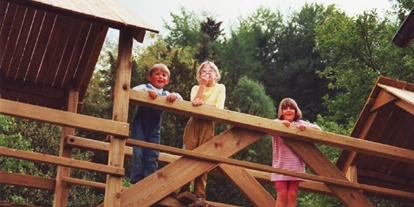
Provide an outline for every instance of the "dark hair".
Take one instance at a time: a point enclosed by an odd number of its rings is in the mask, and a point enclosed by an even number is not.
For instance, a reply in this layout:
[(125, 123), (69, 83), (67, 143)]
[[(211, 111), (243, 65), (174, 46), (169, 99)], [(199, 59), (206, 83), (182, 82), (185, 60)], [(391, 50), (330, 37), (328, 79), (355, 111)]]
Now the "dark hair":
[(297, 104), (293, 99), (289, 98), (285, 98), (280, 102), (278, 110), (278, 119), (283, 120), (283, 115), (282, 110), (287, 108), (288, 107), (294, 108), (295, 110), (295, 116), (294, 121), (297, 121), (301, 119), (302, 117), (302, 113)]

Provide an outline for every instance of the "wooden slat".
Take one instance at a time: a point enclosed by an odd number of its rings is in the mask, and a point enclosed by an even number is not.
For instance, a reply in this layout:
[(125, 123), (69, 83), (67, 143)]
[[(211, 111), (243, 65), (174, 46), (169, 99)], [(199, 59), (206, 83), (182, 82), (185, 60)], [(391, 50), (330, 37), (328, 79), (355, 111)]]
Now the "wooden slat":
[[(361, 137), (362, 139), (369, 140), (378, 143), (382, 142), (381, 141), (381, 139), (385, 132), (386, 126), (390, 123), (390, 119), (392, 115), (392, 110), (388, 108), (381, 108), (378, 112), (368, 132), (365, 136), (366, 137)], [(370, 169), (372, 167), (371, 165), (375, 163), (377, 159), (381, 159), (381, 158), (374, 155), (360, 154), (355, 159), (354, 163), (357, 163), (357, 167), (368, 168)], [(366, 164), (370, 166), (370, 167), (366, 166), (363, 166)]]
[(276, 134), (288, 138), (309, 142), (322, 144), (347, 150), (355, 151), (360, 153), (372, 155), (414, 164), (414, 151), (404, 149), (382, 144), (364, 140), (352, 138), (347, 136), (326, 132), (313, 130), (307, 130), (303, 131), (297, 130), (293, 127), (287, 128), (281, 123), (268, 119), (241, 113), (209, 107), (192, 107), (191, 102), (178, 100), (173, 103), (167, 101), (165, 97), (159, 97), (154, 100), (150, 99), (148, 93), (130, 90), (130, 97), (131, 103), (142, 106), (146, 106), (183, 115), (193, 116), (213, 121), (262, 132), (269, 134)]
[(75, 81), (74, 85), (76, 89), (80, 91), (80, 98), (82, 101), (85, 95), (91, 79), (97, 62), (100, 55), (101, 49), (105, 41), (108, 29), (108, 27), (102, 27), (97, 38), (92, 47), (93, 50), (90, 53), (90, 54), (89, 58), (85, 64), (86, 66), (79, 69), (75, 75)]
[(41, 68), (40, 66), (39, 71), (34, 82), (35, 83), (43, 84), (43, 82), (38, 80), (43, 80), (46, 75), (51, 64), (53, 60), (53, 56), (54, 56), (59, 44), (60, 44), (67, 38), (65, 37), (69, 34), (68, 33), (64, 31), (68, 29), (65, 28), (70, 28), (71, 26), (71, 22), (68, 22), (67, 19), (62, 16), (58, 15), (56, 21), (52, 30), (50, 34), (50, 39), (43, 58)]
[(64, 60), (60, 66), (58, 73), (55, 79), (53, 84), (60, 87), (67, 87), (73, 84), (73, 78), (75, 75), (77, 69), (78, 71), (78, 67), (85, 67), (80, 64), (80, 59), (84, 56), (89, 56), (89, 54), (85, 52), (85, 48), (88, 44), (87, 39), (90, 34), (92, 28), (92, 24), (87, 24), (89, 23), (84, 22), (79, 30), (77, 38), (74, 43), (74, 47), (70, 54)]
[[(14, 57), (15, 50), (17, 47), (17, 42), (21, 28), (23, 24), (24, 15), (26, 11), (26, 7), (18, 7), (16, 12), (12, 18), (13, 18), (12, 23), (11, 21), (10, 31), (4, 51), (4, 55), (2, 60), (1, 65), (2, 70), (6, 70), (8, 71), (6, 75), (9, 77), (11, 77), (15, 78), (15, 72), (17, 68), (10, 68), (11, 62), (12, 62), (14, 58), (20, 58), (18, 57)], [(7, 18), (9, 18), (8, 15)]]
[(69, 167), (82, 169), (111, 174), (120, 175), (124, 175), (124, 169), (119, 167), (115, 167), (99, 164), (93, 163), (86, 161), (75, 160), (66, 158), (58, 157), (50, 155), (45, 154), (26, 151), (12, 149), (8, 148), (0, 147), (0, 155), (15, 158), (27, 160), (37, 162), (45, 163)]
[[(8, 3), (4, 1), (0, 1), (0, 66), (2, 61), (1, 61), (4, 54), (4, 48), (6, 44), (7, 40), (7, 38), (5, 35), (1, 35), (3, 34), (2, 30), (3, 26), (6, 27), (8, 26), (2, 24), (6, 21), (5, 20), (6, 12), (8, 7)], [(6, 30), (5, 28), (4, 30)], [(7, 32), (9, 32), (8, 30)], [(1, 70), (0, 72), (1, 74)]]
[(50, 34), (55, 23), (57, 18), (57, 15), (49, 13), (47, 13), (41, 27), (38, 38), (36, 41), (36, 44), (32, 54), (30, 62), (27, 69), (28, 72), (25, 74), (24, 78), (26, 81), (33, 82), (36, 80), (38, 74), (46, 52), (46, 49), (49, 43), (51, 36)]
[(47, 82), (51, 81), (52, 84), (57, 87), (61, 87), (62, 82), (67, 75), (70, 80), (72, 78), (81, 54), (86, 38), (86, 36), (90, 28), (91, 24), (83, 21), (80, 25), (74, 26), (78, 29), (71, 30), (71, 37), (69, 37), (69, 42), (65, 46), (65, 50), (63, 54), (63, 57), (56, 70), (52, 81), (52, 76), (48, 76)]
[(20, 63), (19, 68), (16, 68), (15, 73), (10, 76), (13, 77), (19, 80), (24, 80), (32, 59), (34, 54), (35, 47), (40, 34), (38, 33), (41, 29), (45, 16), (46, 16), (44, 12), (36, 11), (35, 16), (32, 23), (28, 40), (25, 47), (24, 54), (21, 55)]
[(26, 47), (26, 43), (28, 40), (28, 38), (33, 19), (34, 19), (35, 11), (34, 9), (28, 8), (26, 11), (22, 27), (20, 32), (18, 36), (17, 45), (14, 52), (12, 61), (9, 69), (12, 70), (18, 71), (21, 63), (21, 58), (23, 55)]
[[(42, 67), (38, 77), (36, 81), (37, 83), (42, 84), (52, 85), (53, 79), (56, 73), (57, 69), (61, 63), (62, 59), (65, 58), (63, 55), (67, 45), (71, 43), (70, 39), (74, 38), (72, 34), (72, 30), (78, 29), (79, 25), (80, 25), (80, 21), (72, 21), (71, 19), (64, 17), (66, 18), (58, 18), (57, 20), (60, 26), (56, 25), (54, 32), (53, 30), (52, 37), (50, 47), (48, 47), (45, 58), (47, 61)], [(58, 30), (63, 26), (61, 31)]]
[[(121, 194), (121, 205), (140, 206), (149, 206), (157, 202), (161, 199), (190, 181), (196, 177), (216, 166), (218, 164), (182, 157), (173, 163), (169, 164), (143, 180), (132, 186), (127, 190)], [(194, 152), (202, 152), (211, 155), (219, 155), (223, 157), (227, 157), (230, 156), (256, 141), (264, 135), (263, 133), (255, 132), (249, 130), (238, 128), (233, 128), (221, 134), (194, 150)], [(138, 189), (140, 189), (147, 189), (144, 191)], [(127, 140), (132, 141), (138, 142), (135, 140)]]
[(231, 179), (238, 188), (242, 190), (242, 191), (252, 203), (255, 206), (275, 206), (275, 201), (273, 197), (258, 183), (254, 177), (249, 174), (246, 169), (239, 167), (232, 166), (230, 165), (222, 164), (218, 167), (227, 175), (229, 179)]
[(55, 179), (45, 178), (25, 174), (21, 174), (5, 172), (0, 171), (0, 183), (4, 184), (15, 185), (19, 186), (28, 187), (45, 190), (54, 190), (55, 186)]
[[(8, 100), (0, 99), (0, 113), (2, 114), (20, 117), (23, 118), (28, 118), (33, 120), (40, 121), (66, 126), (89, 130), (108, 134), (112, 134), (117, 135), (123, 137), (127, 137), (129, 134), (129, 124), (122, 122), (113, 121), (74, 113), (62, 111), (55, 110), (43, 107), (20, 103)], [(49, 116), (45, 116), (46, 113)]]

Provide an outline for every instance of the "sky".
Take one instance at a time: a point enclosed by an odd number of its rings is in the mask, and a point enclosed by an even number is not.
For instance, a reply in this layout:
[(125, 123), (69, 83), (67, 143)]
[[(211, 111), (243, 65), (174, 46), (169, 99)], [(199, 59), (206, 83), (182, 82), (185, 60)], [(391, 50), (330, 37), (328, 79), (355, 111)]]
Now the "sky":
[(215, 16), (217, 21), (223, 21), (223, 28), (227, 29), (231, 24), (237, 22), (239, 16), (246, 17), (253, 13), (261, 6), (269, 8), (273, 11), (279, 10), (285, 16), (290, 14), (295, 11), (299, 11), (305, 3), (320, 3), (326, 6), (332, 4), (336, 4), (339, 9), (351, 16), (358, 14), (362, 14), (364, 10), (370, 10), (376, 8), (379, 14), (387, 9), (391, 9), (392, 5), (388, 0), (149, 0), (119, 0), (124, 4), (130, 8), (134, 12), (162, 34), (165, 30), (163, 27), (163, 20), (170, 23), (172, 19), (170, 13), (181, 15), (180, 6), (182, 6), (189, 11), (199, 12), (208, 11)]

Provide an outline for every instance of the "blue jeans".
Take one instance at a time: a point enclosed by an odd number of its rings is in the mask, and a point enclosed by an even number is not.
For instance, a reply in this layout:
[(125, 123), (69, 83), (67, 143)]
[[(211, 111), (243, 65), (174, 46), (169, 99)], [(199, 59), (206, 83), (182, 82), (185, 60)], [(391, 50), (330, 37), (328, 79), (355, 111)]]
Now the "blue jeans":
[[(134, 118), (131, 129), (131, 135), (133, 139), (158, 144), (160, 144), (160, 129), (161, 125), (162, 111), (144, 107), (140, 107)], [(138, 182), (158, 170), (158, 165), (159, 151), (145, 148), (139, 147), (134, 146), (132, 156), (132, 166), (130, 180), (131, 184)]]

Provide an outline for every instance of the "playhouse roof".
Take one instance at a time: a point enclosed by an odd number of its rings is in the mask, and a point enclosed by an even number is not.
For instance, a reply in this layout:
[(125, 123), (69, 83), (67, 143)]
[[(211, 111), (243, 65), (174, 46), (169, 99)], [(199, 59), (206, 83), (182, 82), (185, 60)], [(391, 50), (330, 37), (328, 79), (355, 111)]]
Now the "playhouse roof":
[(8, 0), (0, 2), (0, 97), (6, 99), (58, 109), (64, 109), (67, 91), (71, 88), (79, 92), (79, 102), (81, 103), (91, 78), (109, 28), (121, 30), (126, 29), (132, 32), (133, 36), (137, 41), (142, 42), (146, 31), (159, 32), (156, 30), (119, 1), (115, 0), (90, 0), (86, 1), (70, 0)]
[[(407, 149), (414, 151), (414, 84), (403, 82), (383, 77), (379, 77), (359, 117), (351, 134), (351, 137), (362, 139)], [(401, 161), (383, 158), (377, 156), (360, 153), (355, 153), (344, 150), (341, 154), (336, 164), (339, 169), (343, 170), (352, 165), (356, 165), (358, 183), (371, 185), (400, 190), (413, 193), (414, 191), (414, 164)]]

